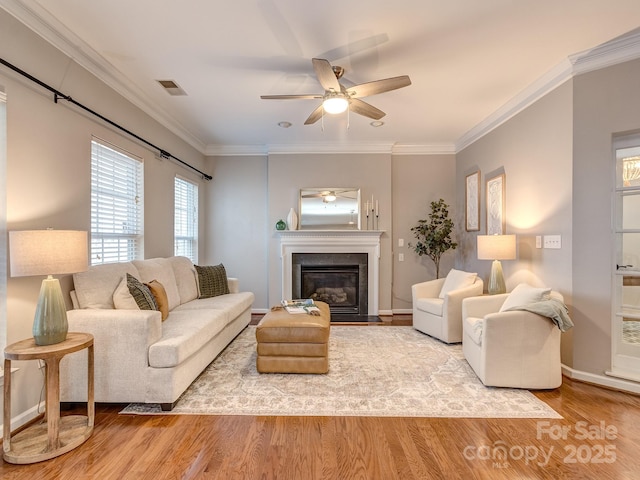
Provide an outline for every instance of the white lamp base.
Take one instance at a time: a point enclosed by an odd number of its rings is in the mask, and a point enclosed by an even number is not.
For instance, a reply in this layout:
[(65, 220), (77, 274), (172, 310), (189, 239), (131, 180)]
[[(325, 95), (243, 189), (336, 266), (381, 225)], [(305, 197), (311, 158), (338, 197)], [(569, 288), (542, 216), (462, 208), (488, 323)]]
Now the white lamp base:
[(36, 345), (50, 345), (62, 342), (66, 339), (68, 328), (68, 324), (66, 312), (66, 307), (60, 285), (59, 280), (49, 275), (47, 279), (43, 280), (41, 287), (35, 314), (33, 328), (33, 335)]
[(488, 287), (488, 293), (492, 295), (506, 293), (506, 287), (503, 275), (503, 272), (501, 264), (499, 260), (493, 260)]

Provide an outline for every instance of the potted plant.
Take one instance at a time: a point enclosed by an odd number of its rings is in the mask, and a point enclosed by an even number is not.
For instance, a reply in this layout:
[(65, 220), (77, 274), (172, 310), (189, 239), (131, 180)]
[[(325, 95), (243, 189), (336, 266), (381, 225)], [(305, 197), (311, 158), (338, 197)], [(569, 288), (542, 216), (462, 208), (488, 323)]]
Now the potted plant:
[(410, 229), (418, 241), (414, 244), (410, 243), (408, 244), (419, 256), (426, 255), (433, 260), (436, 268), (436, 278), (439, 278), (439, 273), (440, 261), (442, 254), (449, 250), (457, 248), (457, 243), (453, 242), (451, 236), (454, 224), (449, 217), (448, 206), (443, 199), (431, 202), (431, 212), (428, 216), (428, 219), (422, 219), (418, 220), (418, 224)]

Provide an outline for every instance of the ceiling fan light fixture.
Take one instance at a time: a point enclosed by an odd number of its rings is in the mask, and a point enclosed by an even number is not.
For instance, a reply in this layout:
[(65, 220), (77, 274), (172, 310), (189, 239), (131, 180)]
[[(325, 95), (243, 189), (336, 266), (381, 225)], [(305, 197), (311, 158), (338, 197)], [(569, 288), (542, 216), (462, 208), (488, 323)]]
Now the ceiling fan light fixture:
[(325, 96), (323, 103), (323, 108), (326, 113), (331, 114), (337, 114), (342, 113), (348, 109), (349, 103), (348, 99), (344, 95), (340, 94), (333, 94)]
[(336, 198), (335, 192), (329, 192), (329, 194), (325, 195), (324, 196), (324, 201), (327, 202), (331, 202), (335, 201), (337, 197)]

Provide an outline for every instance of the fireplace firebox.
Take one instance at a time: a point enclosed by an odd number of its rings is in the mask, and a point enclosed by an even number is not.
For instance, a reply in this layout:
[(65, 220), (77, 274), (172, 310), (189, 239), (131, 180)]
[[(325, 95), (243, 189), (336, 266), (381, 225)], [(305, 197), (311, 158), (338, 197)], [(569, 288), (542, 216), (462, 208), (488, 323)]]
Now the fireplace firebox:
[(292, 258), (292, 285), (294, 298), (310, 298), (328, 303), (332, 314), (368, 315), (368, 263), (367, 254), (363, 253), (293, 253)]

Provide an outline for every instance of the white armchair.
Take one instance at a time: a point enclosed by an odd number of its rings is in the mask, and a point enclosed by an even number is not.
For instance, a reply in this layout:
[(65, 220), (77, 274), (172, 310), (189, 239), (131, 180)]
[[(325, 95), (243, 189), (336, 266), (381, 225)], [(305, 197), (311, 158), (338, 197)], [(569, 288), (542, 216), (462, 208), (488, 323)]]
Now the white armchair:
[[(551, 389), (559, 387), (562, 382), (560, 351), (560, 343), (561, 331), (551, 319), (528, 311), (520, 310), (499, 311), (509, 294), (494, 295), (465, 299), (462, 306), (463, 326), (463, 355), (484, 385), (491, 386), (533, 389)], [(556, 292), (550, 292), (551, 297), (563, 301), (562, 295)]]
[(448, 343), (457, 343), (462, 341), (462, 302), (464, 298), (481, 295), (483, 291), (483, 281), (474, 273), (464, 272), (452, 269), (445, 278), (423, 282), (412, 286), (413, 320), (413, 328)]

